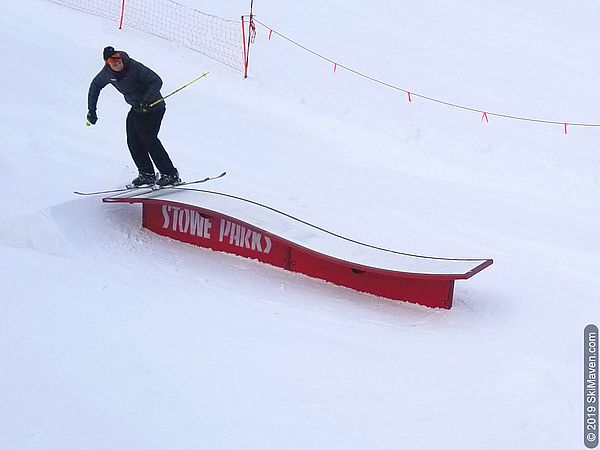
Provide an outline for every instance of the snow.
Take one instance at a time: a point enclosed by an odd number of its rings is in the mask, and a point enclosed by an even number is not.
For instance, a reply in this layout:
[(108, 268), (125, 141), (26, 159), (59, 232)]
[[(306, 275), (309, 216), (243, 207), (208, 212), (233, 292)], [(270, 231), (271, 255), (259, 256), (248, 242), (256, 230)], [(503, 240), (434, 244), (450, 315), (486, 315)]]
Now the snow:
[[(0, 449), (219, 449), (431, 449), (561, 449), (582, 447), (582, 334), (586, 324), (600, 321), (600, 245), (598, 128), (563, 127), (489, 118), (415, 99), (353, 75), (295, 47), (259, 27), (247, 81), (226, 66), (152, 36), (42, 0), (6, 3), (0, 21), (4, 64), (0, 129), (5, 186), (0, 224)], [(484, 110), (559, 121), (599, 123), (600, 91), (596, 88), (599, 6), (594, 3), (465, 1), (461, 2), (308, 1), (254, 4), (261, 22), (342, 64), (414, 92)], [(160, 73), (168, 93), (208, 70), (210, 75), (170, 99), (160, 136), (185, 179), (229, 173), (210, 187), (259, 201), (340, 234), (399, 251), (443, 257), (491, 257), (496, 263), (466, 282), (457, 282), (453, 310), (436, 310), (374, 297), (251, 261), (182, 244), (141, 229), (138, 205), (102, 204), (98, 198), (75, 197), (71, 191), (117, 187), (136, 175), (124, 140), (125, 103), (109, 86), (101, 94), (97, 126), (84, 127), (88, 83), (101, 67), (101, 50), (113, 44)], [(235, 19), (248, 10), (247, 2), (181, 1), (208, 13)]]

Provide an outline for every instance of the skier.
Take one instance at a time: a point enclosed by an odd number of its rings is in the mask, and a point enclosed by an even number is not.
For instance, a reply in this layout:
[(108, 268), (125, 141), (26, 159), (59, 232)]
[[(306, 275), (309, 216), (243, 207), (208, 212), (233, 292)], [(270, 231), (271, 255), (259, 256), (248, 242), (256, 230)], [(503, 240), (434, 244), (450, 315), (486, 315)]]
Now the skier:
[[(150, 103), (162, 98), (160, 91), (162, 80), (156, 73), (139, 62), (130, 58), (126, 52), (116, 50), (109, 45), (103, 51), (104, 66), (91, 82), (88, 94), (88, 110), (87, 119), (90, 124), (96, 124), (98, 118), (96, 113), (98, 98), (101, 90), (110, 83), (124, 96), (125, 100), (131, 107), (126, 120), (127, 143), (132, 157), (140, 174), (130, 183), (135, 187), (145, 185), (153, 185), (166, 186), (180, 183), (179, 174), (158, 137), (161, 123), (166, 110), (164, 99), (151, 108)], [(161, 175), (157, 181), (153, 161)]]

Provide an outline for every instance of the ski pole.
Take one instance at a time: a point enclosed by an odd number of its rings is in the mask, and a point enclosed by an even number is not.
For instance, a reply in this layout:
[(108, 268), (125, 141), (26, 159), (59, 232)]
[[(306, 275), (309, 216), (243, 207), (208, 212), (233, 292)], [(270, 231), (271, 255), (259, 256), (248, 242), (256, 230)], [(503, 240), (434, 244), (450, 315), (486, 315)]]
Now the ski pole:
[[(210, 72), (205, 72), (200, 75), (200, 76), (181, 87), (177, 89), (169, 94), (155, 101), (148, 105), (149, 108), (153, 107), (163, 101), (167, 98), (173, 95), (194, 83), (207, 75)], [(85, 125), (89, 127), (89, 126), (93, 125), (88, 121), (87, 120)]]
[(165, 96), (155, 101), (148, 105), (149, 108), (151, 108), (163, 101), (167, 98), (186, 88), (197, 81), (204, 77), (209, 73), (205, 72), (195, 79), (186, 84)]

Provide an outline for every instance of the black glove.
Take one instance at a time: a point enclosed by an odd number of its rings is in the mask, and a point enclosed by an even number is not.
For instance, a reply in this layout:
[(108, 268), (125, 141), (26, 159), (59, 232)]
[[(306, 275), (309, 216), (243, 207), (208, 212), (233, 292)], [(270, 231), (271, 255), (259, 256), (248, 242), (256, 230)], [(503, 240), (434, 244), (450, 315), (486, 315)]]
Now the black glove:
[(138, 108), (140, 112), (144, 113), (148, 113), (151, 109), (150, 102), (147, 102), (145, 101), (140, 103)]
[(89, 111), (87, 115), (87, 120), (90, 124), (95, 125), (98, 119), (97, 115), (95, 111)]

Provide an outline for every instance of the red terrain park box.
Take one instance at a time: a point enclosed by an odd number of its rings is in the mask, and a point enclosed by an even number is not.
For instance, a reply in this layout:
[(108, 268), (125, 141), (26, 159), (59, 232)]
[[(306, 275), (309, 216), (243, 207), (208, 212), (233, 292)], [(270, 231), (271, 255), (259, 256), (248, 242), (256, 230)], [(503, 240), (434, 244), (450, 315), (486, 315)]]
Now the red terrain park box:
[[(151, 193), (129, 197), (117, 196), (106, 198), (105, 202), (142, 203), (143, 226), (158, 234), (191, 244), (254, 259), (292, 271), (301, 273), (360, 291), (392, 299), (410, 302), (432, 307), (449, 309), (452, 305), (454, 285), (455, 280), (469, 278), (492, 263), (491, 259), (464, 259), (436, 258), (405, 254), (372, 247), (364, 250), (372, 253), (362, 261), (358, 258), (354, 260), (338, 255), (335, 250), (327, 252), (322, 249), (335, 248), (324, 244), (328, 241), (341, 238), (318, 228), (302, 230), (298, 226), (311, 227), (304, 222), (292, 223), (295, 219), (286, 214), (276, 215), (277, 211), (272, 208), (259, 212), (256, 202), (245, 209), (226, 197), (212, 203), (210, 208), (196, 203), (210, 203), (204, 192), (204, 196), (162, 192), (158, 195)], [(356, 242), (344, 242), (345, 246), (354, 246), (346, 255), (360, 254), (363, 250)], [(234, 213), (249, 216), (246, 220), (234, 217)], [(384, 255), (378, 260), (378, 253), (391, 252), (393, 255)], [(194, 199), (196, 204), (181, 201)], [(366, 262), (384, 261), (380, 264)]]

